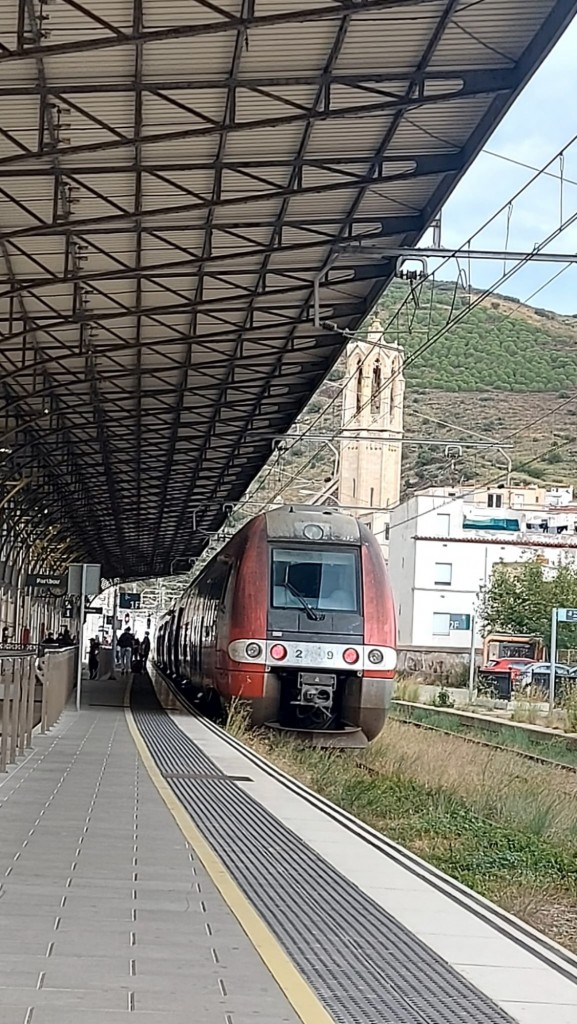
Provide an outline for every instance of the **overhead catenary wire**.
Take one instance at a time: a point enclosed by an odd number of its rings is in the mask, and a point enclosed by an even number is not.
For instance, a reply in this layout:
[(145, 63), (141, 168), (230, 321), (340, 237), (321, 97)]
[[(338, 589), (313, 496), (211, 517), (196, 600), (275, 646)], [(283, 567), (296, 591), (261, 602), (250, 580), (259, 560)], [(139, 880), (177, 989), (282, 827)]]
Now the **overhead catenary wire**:
[[(499, 280), (479, 294), (466, 310), (462, 310), (455, 319), (448, 321), (432, 338), (428, 338), (419, 349), (406, 358), (398, 372), (402, 372), (425, 352), (451, 328), (491, 294), (503, 283), (508, 280), (573, 223), (577, 220), (577, 213), (563, 223), (521, 260), (517, 261), (508, 271), (505, 269)], [(502, 213), (509, 210), (516, 199), (540, 177), (557, 160), (577, 141), (576, 134), (559, 150), (522, 186), (458, 248), (450, 250), (439, 265), (429, 276), (433, 278), (457, 253), (470, 246), (471, 241), (484, 230)], [(309, 426), (299, 437), (299, 442), (315, 426), (337, 399), (337, 394), (318, 415)], [(383, 336), (400, 314), (413, 293), (409, 293), (383, 329)], [(391, 383), (398, 374), (394, 374), (382, 383), (379, 394)], [(373, 349), (370, 349), (360, 361), (361, 368), (372, 355)], [(260, 482), (258, 490), (262, 489), (270, 475), (270, 470)], [(352, 340), (359, 334), (345, 331), (343, 333)], [(353, 372), (345, 381), (345, 385), (351, 381), (359, 366)], [(338, 439), (338, 431), (333, 434), (333, 440)], [(242, 500), (236, 508), (242, 508)], [(291, 485), (292, 479), (285, 486)], [(365, 408), (368, 402), (361, 407)], [(335, 329), (333, 324), (330, 329)]]
[[(435, 275), (460, 252), (470, 247), (471, 242), (491, 224), (496, 218), (509, 209), (514, 202), (542, 175), (549, 173), (548, 168), (574, 145), (577, 140), (577, 133), (540, 168), (536, 169), (531, 178), (523, 185), (489, 217), (484, 221), (482, 225), (465, 240), (460, 246), (448, 251), (441, 261), (440, 265), (425, 279), (435, 280)], [(330, 327), (333, 332), (340, 333), (351, 341), (363, 338), (371, 328), (364, 327), (354, 332), (342, 330), (331, 323)], [(524, 265), (524, 261), (520, 261), (502, 277), (501, 281), (494, 285), (469, 308), (473, 308), (497, 287), (520, 269), (520, 265)], [(299, 441), (305, 437), (307, 432), (313, 428), (339, 398), (338, 393), (333, 398), (314, 419), (305, 432), (299, 436)], [(391, 326), (398, 318), (412, 296), (410, 291), (383, 329), (383, 337)], [(269, 467), (259, 485), (259, 491), (264, 486), (277, 462)], [(361, 360), (360, 366), (364, 365), (371, 356), (374, 349), (370, 349)], [(352, 374), (343, 382), (343, 386), (350, 382), (359, 367), (357, 366)], [(558, 235), (554, 233), (548, 240), (541, 244), (543, 248)], [(381, 391), (385, 389), (392, 380), (383, 381)], [(411, 361), (419, 357), (419, 350), (411, 356)], [(435, 342), (442, 335), (436, 334), (431, 343)], [(242, 508), (243, 500), (237, 506), (237, 510)], [(557, 232), (561, 234), (561, 224)], [(531, 255), (540, 250), (536, 248)]]
[[(450, 329), (462, 320), (501, 285), (512, 277), (557, 237), (577, 220), (577, 212), (566, 220), (522, 259), (518, 261), (492, 285), (478, 294), (473, 302), (451, 319), (431, 337), (427, 338), (420, 347), (403, 361), (402, 366), (381, 384), (377, 394), (382, 393), (404, 369), (418, 359)], [(457, 248), (451, 249), (431, 274), (426, 277), (434, 283), (436, 274), (461, 251), (470, 247), (471, 241), (484, 230), (504, 211), (510, 209), (512, 204), (542, 175), (548, 173), (548, 168), (565, 153), (577, 140), (577, 133), (555, 154), (489, 218)], [(318, 414), (304, 432), (294, 439), (293, 447), (307, 436), (337, 401), (343, 388), (349, 383), (371, 356), (381, 342), (373, 343), (353, 372), (342, 382), (339, 390)], [(275, 502), (281, 493), (295, 481), (315, 460), (320, 449), (328, 444), (329, 440), (323, 442), (303, 466), (277, 489), (274, 494), (261, 504), (261, 509)], [(257, 490), (237, 504), (235, 513), (241, 512), (250, 500), (253, 505), (255, 496), (261, 491), (275, 469), (280, 470), (280, 454), (258, 485)], [(412, 291), (405, 298), (382, 330), (382, 338), (386, 337), (386, 333), (398, 318), (412, 297)], [(351, 340), (364, 337), (371, 330), (367, 326), (355, 332), (341, 331), (330, 324), (331, 330), (337, 330)], [(331, 435), (330, 441), (337, 440), (342, 430), (342, 426)], [(551, 281), (570, 268), (564, 267), (551, 276)], [(528, 298), (532, 297), (548, 285), (547, 281)], [(361, 411), (370, 403), (368, 398), (361, 407)], [(356, 413), (347, 423), (356, 418)]]
[[(419, 358), (454, 326), (459, 323), (469, 315), (471, 310), (475, 308), (494, 292), (496, 288), (509, 279), (531, 260), (532, 256), (539, 252), (560, 234), (577, 221), (577, 212), (574, 212), (567, 220), (535, 247), (532, 252), (516, 263), (488, 288), (480, 292), (470, 305), (460, 311), (431, 337), (424, 342), (415, 352), (406, 357), (397, 371), (395, 371), (383, 382), (378, 390), (379, 394), (401, 374), (405, 369)], [(354, 414), (332, 436), (332, 440), (336, 440), (343, 428), (357, 417), (358, 413), (362, 411), (370, 404), (371, 398), (368, 398)], [(312, 462), (317, 456), (318, 450), (290, 479), (284, 486), (289, 486)], [(277, 491), (267, 503), (279, 496)], [(301, 436), (306, 436), (313, 424)], [(242, 501), (237, 508), (242, 509)], [(327, 443), (323, 442), (320, 447)]]

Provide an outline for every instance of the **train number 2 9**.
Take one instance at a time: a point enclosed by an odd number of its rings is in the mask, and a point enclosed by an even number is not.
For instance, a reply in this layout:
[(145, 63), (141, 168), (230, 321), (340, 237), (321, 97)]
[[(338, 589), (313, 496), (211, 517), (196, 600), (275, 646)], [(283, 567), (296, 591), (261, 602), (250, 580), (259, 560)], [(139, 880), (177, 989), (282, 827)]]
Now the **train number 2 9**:
[[(304, 657), (304, 653), (302, 649), (295, 649), (295, 659), (301, 659)], [(332, 660), (334, 657), (334, 651), (329, 650), (324, 653), (327, 660)]]

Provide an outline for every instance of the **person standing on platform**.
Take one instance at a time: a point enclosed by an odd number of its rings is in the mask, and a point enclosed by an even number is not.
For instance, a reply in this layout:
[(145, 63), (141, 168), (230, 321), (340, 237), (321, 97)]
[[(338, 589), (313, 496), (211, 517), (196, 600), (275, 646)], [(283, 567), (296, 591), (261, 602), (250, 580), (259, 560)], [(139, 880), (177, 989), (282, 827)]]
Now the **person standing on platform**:
[(118, 639), (118, 648), (120, 652), (121, 662), (121, 676), (131, 671), (132, 654), (134, 643), (134, 637), (129, 627), (127, 627)]
[(62, 647), (70, 647), (74, 646), (74, 639), (70, 633), (68, 626), (64, 626), (57, 638), (58, 644)]
[(99, 662), (98, 657), (100, 646), (99, 638), (95, 637), (90, 640), (89, 647), (89, 656), (88, 660), (89, 674), (89, 678), (94, 681), (97, 677)]
[(132, 661), (131, 666), (133, 674), (140, 674), (142, 670), (141, 657), (141, 647), (139, 639), (135, 635), (134, 640), (132, 654)]
[(146, 667), (147, 661), (150, 653), (151, 645), (150, 640), (149, 633), (148, 630), (145, 634), (140, 647), (141, 657), (144, 669)]

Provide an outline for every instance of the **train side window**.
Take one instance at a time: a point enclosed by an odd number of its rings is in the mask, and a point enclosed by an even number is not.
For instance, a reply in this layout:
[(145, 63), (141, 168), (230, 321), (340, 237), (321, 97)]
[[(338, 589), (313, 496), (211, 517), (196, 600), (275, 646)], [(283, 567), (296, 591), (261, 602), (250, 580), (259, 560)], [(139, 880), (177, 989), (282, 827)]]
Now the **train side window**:
[(220, 581), (219, 611), (225, 611), (227, 604), (227, 600), (230, 596), (231, 590), (230, 586), (233, 570), (233, 562), (226, 562), (224, 565), (226, 570)]

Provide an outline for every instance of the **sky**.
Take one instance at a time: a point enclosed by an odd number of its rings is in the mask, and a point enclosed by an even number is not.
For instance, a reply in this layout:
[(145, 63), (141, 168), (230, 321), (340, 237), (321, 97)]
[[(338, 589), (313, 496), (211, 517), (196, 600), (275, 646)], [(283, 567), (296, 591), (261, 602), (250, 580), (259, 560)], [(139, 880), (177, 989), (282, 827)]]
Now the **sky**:
[[(577, 77), (577, 18), (570, 26), (509, 111), (443, 209), (442, 245), (449, 248), (459, 246), (534, 176), (534, 172), (491, 155), (495, 152), (539, 169), (577, 134), (577, 105), (572, 97)], [(513, 205), (509, 227), (509, 250), (529, 251), (577, 211), (577, 139), (565, 152), (563, 172), (564, 185), (554, 177), (540, 177)], [(531, 304), (566, 314), (577, 314), (577, 264), (574, 264), (530, 300)], [(532, 262), (495, 290), (526, 300), (564, 266), (559, 264)], [(497, 250), (505, 249), (507, 233), (507, 210), (471, 242), (471, 248)], [(471, 261), (471, 282), (476, 287), (491, 287), (503, 274), (503, 261)], [(577, 221), (544, 250), (558, 253), (577, 252)], [(455, 262), (438, 276), (455, 278)], [(561, 169), (559, 159), (550, 168), (551, 173), (559, 176)]]

